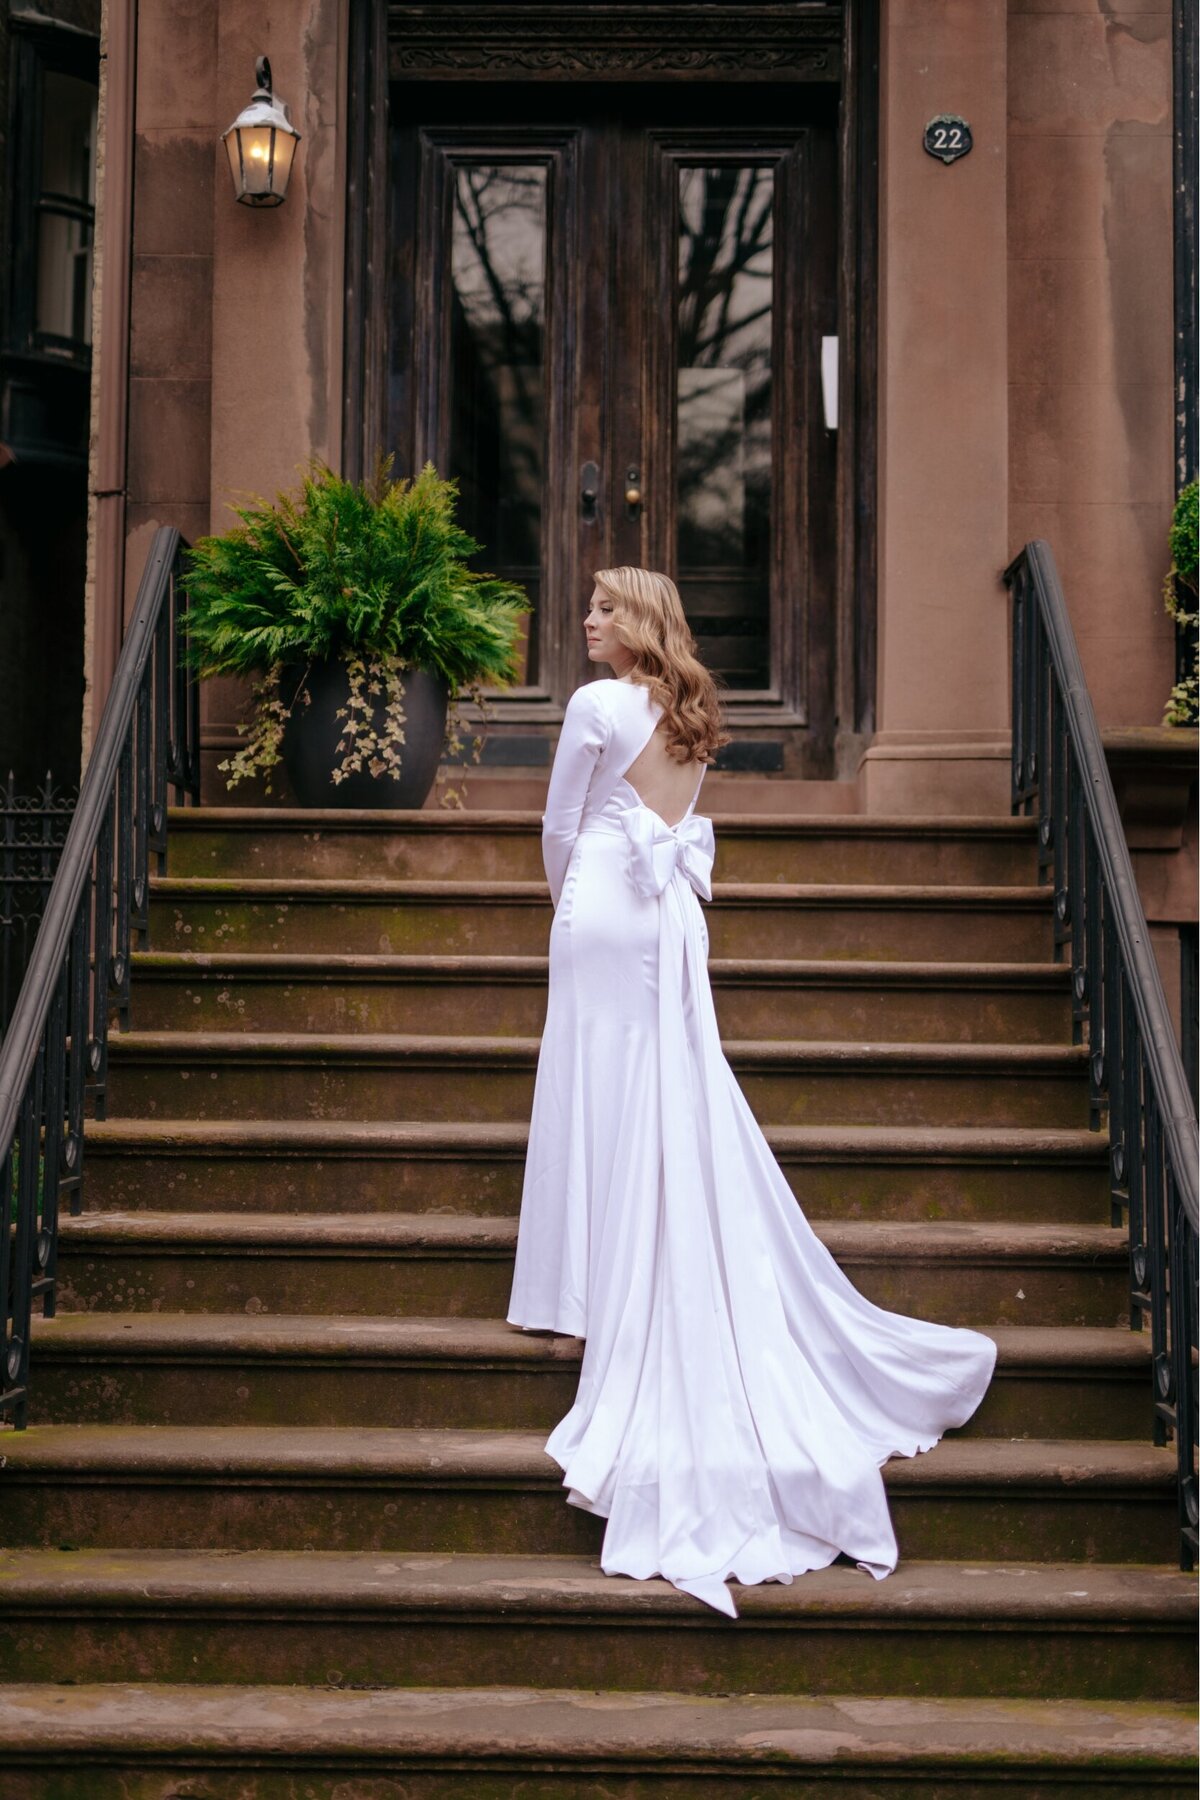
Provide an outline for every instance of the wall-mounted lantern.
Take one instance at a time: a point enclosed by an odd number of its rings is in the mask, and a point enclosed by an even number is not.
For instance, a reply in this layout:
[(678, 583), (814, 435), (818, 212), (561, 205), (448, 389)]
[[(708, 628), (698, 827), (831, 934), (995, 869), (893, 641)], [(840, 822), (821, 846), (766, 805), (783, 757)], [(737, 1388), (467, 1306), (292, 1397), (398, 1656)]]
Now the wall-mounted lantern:
[(285, 198), (297, 143), (301, 135), (291, 123), (287, 105), (273, 95), (269, 58), (261, 56), (256, 59), (257, 87), (250, 101), (223, 135), (238, 202), (258, 207), (280, 206)]

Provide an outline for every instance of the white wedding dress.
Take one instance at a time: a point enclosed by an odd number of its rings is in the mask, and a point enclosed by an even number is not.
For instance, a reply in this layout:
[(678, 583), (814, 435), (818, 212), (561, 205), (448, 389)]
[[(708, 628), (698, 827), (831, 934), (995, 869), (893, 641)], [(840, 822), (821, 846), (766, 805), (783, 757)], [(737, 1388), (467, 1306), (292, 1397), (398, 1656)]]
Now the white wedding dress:
[(997, 1350), (988, 1337), (887, 1312), (859, 1295), (810, 1228), (765, 1141), (722, 1051), (707, 972), (707, 931), (698, 897), (710, 899), (713, 827), (691, 807), (674, 829), (644, 804), (624, 776), (649, 742), (661, 712), (644, 686), (608, 679), (579, 688), (567, 707), (542, 822), (544, 862), (556, 909), (550, 939), (550, 990), (532, 1113), (509, 1322), (586, 1338), (577, 1400), (546, 1441), (574, 1504), (608, 1519), (600, 1562), (606, 1573), (665, 1579), (731, 1616), (737, 1616), (727, 1582), (785, 1581), (846, 1555), (878, 1578), (894, 1569), (898, 1553), (879, 1465), (927, 1449), (974, 1413), (990, 1381)]

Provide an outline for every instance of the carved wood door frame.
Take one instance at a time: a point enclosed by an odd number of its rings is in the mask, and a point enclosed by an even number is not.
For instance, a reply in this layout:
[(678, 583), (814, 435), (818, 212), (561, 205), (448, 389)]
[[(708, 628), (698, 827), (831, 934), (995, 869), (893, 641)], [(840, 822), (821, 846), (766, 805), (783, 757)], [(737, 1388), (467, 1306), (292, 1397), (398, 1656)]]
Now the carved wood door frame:
[[(764, 5), (500, 6), (457, 0), (433, 6), (350, 0), (343, 468), (356, 476), (382, 438), (398, 376), (395, 359), (412, 344), (414, 294), (398, 276), (388, 247), (419, 222), (404, 213), (410, 201), (389, 188), (389, 81), (633, 81), (746, 82), (840, 82), (838, 314), (841, 341), (836, 524), (836, 618), (817, 652), (832, 658), (830, 718), (820, 724), (828, 756), (822, 774), (850, 764), (874, 726), (875, 598), (875, 362), (878, 0)], [(769, 724), (769, 714), (745, 714), (750, 737)]]

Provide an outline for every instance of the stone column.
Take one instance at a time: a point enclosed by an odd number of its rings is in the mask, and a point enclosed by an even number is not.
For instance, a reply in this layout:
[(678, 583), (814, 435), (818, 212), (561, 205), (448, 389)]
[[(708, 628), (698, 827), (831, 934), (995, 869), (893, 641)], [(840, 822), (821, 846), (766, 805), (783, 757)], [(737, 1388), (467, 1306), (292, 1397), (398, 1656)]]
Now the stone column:
[[(210, 469), (211, 529), (220, 532), (235, 523), (229, 503), (296, 487), (308, 458), (317, 456), (336, 468), (340, 464), (345, 183), (343, 106), (348, 0), (278, 0), (258, 10), (225, 1), (217, 11), (214, 154), (211, 433)], [(251, 98), (259, 54), (270, 59), (273, 85), (302, 135), (285, 202), (276, 209), (257, 209), (237, 204), (219, 135)], [(240, 743), (234, 725), (248, 702), (242, 683), (220, 678), (205, 685), (203, 704), (203, 770), (205, 799), (224, 804), (251, 796), (240, 790), (230, 797), (214, 765)]]
[[(879, 612), (876, 736), (858, 772), (863, 809), (870, 812), (1006, 812), (1008, 808), (1008, 604), (999, 576), (1008, 558), (1007, 501), (1006, 159), (1006, 0), (887, 0), (881, 25)], [(971, 126), (974, 148), (948, 167), (925, 152), (921, 141), (926, 123), (940, 112), (963, 115)]]

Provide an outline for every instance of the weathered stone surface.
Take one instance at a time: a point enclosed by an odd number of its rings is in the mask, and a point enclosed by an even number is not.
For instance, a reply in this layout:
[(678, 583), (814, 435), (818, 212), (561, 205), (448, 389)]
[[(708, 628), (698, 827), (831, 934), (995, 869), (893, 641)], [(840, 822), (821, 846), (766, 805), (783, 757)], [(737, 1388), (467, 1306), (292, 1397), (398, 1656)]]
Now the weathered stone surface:
[[(563, 1502), (560, 1470), (543, 1451), (543, 1433), (352, 1428), (197, 1427), (50, 1426), (33, 1428), (10, 1448), (0, 1478), (8, 1544), (86, 1547), (458, 1552), (538, 1554), (600, 1551), (600, 1522)], [(950, 1436), (923, 1457), (891, 1460), (884, 1470), (898, 1533), (910, 1558), (1041, 1556), (1049, 1560), (1168, 1562), (1173, 1553), (1175, 1521), (1174, 1469), (1170, 1452), (1137, 1442), (973, 1439)]]
[(963, 1772), (977, 1766), (991, 1789), (1039, 1800), (1077, 1790), (1080, 1779), (1103, 1800), (1136, 1788), (1163, 1796), (1190, 1793), (1193, 1722), (1188, 1707), (1161, 1704), (1060, 1701), (765, 1698), (711, 1699), (657, 1692), (600, 1695), (513, 1687), (371, 1692), (330, 1689), (112, 1684), (0, 1688), (0, 1744), (14, 1800), (34, 1800), (52, 1770), (56, 1795), (93, 1800), (87, 1783), (120, 1758), (124, 1794), (135, 1800), (162, 1800), (161, 1771), (199, 1766), (240, 1773), (239, 1795), (251, 1800), (332, 1800), (348, 1776), (368, 1783), (372, 1800), (454, 1794), (484, 1800), (511, 1795), (518, 1775), (538, 1779), (538, 1795), (666, 1794), (686, 1780), (688, 1794), (746, 1793), (745, 1782), (766, 1782), (772, 1794), (800, 1793), (794, 1779), (859, 1800), (882, 1794), (936, 1800), (962, 1791)]
[[(35, 1323), (34, 1348), (39, 1373), (34, 1393), (34, 1422), (48, 1423), (373, 1425), (382, 1422), (418, 1428), (550, 1428), (571, 1404), (578, 1377), (580, 1341), (521, 1331), (494, 1319), (100, 1312), (67, 1314)], [(993, 1327), (988, 1332), (998, 1343), (997, 1375), (966, 1431), (989, 1437), (1143, 1437), (1148, 1429), (1149, 1338), (1118, 1327)]]
[[(527, 1137), (525, 1124), (462, 1125), (431, 1121), (161, 1120), (140, 1118), (100, 1121), (89, 1127), (86, 1204), (101, 1209), (328, 1212), (393, 1210), (496, 1214), (516, 1213)], [(816, 1217), (1106, 1221), (1108, 1138), (1103, 1131), (981, 1127), (841, 1126), (766, 1127), (767, 1139), (802, 1203)]]
[[(882, 1584), (847, 1566), (745, 1592), (734, 1626), (663, 1584), (607, 1580), (596, 1567), (601, 1522), (566, 1503), (544, 1436), (574, 1397), (582, 1345), (504, 1325), (544, 985), (548, 911), (531, 819), (200, 813), (176, 833), (175, 875), (156, 888), (153, 946), (135, 957), (133, 1029), (110, 1040), (110, 1117), (88, 1124), (83, 1215), (61, 1231), (59, 1316), (35, 1329), (34, 1426), (0, 1443), (7, 1553), (0, 1555), (0, 1656), (41, 1687), (16, 1700), (14, 1800), (92, 1800), (119, 1763), (122, 1800), (165, 1800), (184, 1784), (224, 1782), (239, 1800), (449, 1800), (525, 1792), (570, 1798), (756, 1792), (766, 1770), (773, 1791), (949, 1798), (985, 1781), (1027, 1799), (1095, 1790), (1174, 1792), (1185, 1758), (1163, 1703), (1192, 1693), (1191, 1585), (1177, 1573), (1174, 1458), (1150, 1442), (1149, 1339), (1127, 1330), (1127, 1248), (1109, 1224), (1107, 1132), (1089, 1128), (1086, 1045), (1072, 1045), (1067, 968), (1052, 963), (1049, 892), (1034, 886), (1029, 820), (744, 819), (725, 828), (734, 880), (709, 910), (714, 988), (730, 1060), (808, 1217), (857, 1286), (884, 1305), (991, 1331), (998, 1344), (997, 1378), (965, 1431), (884, 1471), (904, 1561)], [(66, 1668), (78, 1682), (151, 1683), (58, 1712), (52, 1685)], [(863, 1746), (826, 1719), (861, 1705), (905, 1708)], [(273, 1747), (263, 1682), (289, 1684), (289, 1752)], [(741, 1730), (728, 1742), (695, 1711), (721, 1693)], [(473, 1689), (523, 1686), (501, 1706)], [(208, 1701), (232, 1681), (232, 1710)]]
[[(546, 958), (531, 956), (396, 956), (361, 954), (135, 951), (133, 1026), (139, 1030), (219, 1030), (396, 1033), (420, 1031), (454, 1035), (469, 1021), (486, 1017), (491, 1034), (541, 1034), (546, 1004)], [(1064, 964), (999, 964), (712, 958), (709, 971), (723, 1034), (733, 1038), (798, 1038), (827, 1040), (1064, 1043), (1070, 1038), (1069, 968)]]
[[(273, 1214), (264, 1210), (251, 1213), (90, 1213), (60, 1222), (59, 1305), (67, 1311), (185, 1311), (504, 1316), (512, 1278), (517, 1225), (511, 1217), (388, 1213)], [(879, 1304), (951, 1324), (1118, 1324), (1128, 1318), (1128, 1248), (1125, 1236), (1108, 1226), (812, 1220), (818, 1234), (856, 1286)]]
[(68, 1666), (79, 1680), (280, 1681), (336, 1686), (505, 1684), (623, 1690), (653, 1687), (698, 1694), (793, 1693), (800, 1679), (812, 1695), (904, 1692), (908, 1697), (1006, 1694), (1026, 1698), (1189, 1699), (1194, 1691), (1194, 1584), (1175, 1570), (1044, 1563), (907, 1563), (880, 1583), (853, 1567), (836, 1566), (792, 1582), (738, 1590), (739, 1620), (729, 1621), (662, 1582), (607, 1577), (587, 1558), (373, 1554), (0, 1551), (0, 1656), (10, 1668), (20, 1642), (20, 1666), (30, 1679), (54, 1679)]
[[(521, 1122), (530, 1116), (539, 1040), (522, 1037), (229, 1032), (128, 1032), (112, 1038), (109, 1049), (109, 1106), (113, 1114), (187, 1118), (426, 1118), (449, 1114), (459, 1122)], [(1086, 1048), (1069, 1045), (821, 1042), (767, 1039), (725, 1042), (725, 1052), (757, 1117), (772, 1125), (828, 1124), (1086, 1126), (1089, 1115)]]
[[(308, 878), (271, 880), (168, 877), (152, 881), (151, 930), (155, 946), (182, 950), (359, 951), (389, 954), (545, 954), (551, 914), (544, 884), (533, 881), (343, 881)], [(1027, 962), (1049, 960), (1053, 951), (1047, 890), (1025, 886), (875, 885), (856, 883), (800, 885), (768, 883), (718, 883), (706, 914), (713, 955), (783, 958), (797, 955), (865, 959)]]
[[(285, 877), (303, 870), (308, 876), (381, 879), (541, 880), (540, 812), (344, 812), (248, 807), (171, 809), (169, 869), (172, 876)], [(718, 843), (717, 875), (723, 881), (876, 883), (896, 876), (907, 882), (1027, 885), (1036, 879), (1034, 821), (1024, 818), (942, 819), (862, 816), (799, 818), (794, 814), (756, 815), (715, 809), (711, 811)]]

